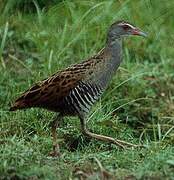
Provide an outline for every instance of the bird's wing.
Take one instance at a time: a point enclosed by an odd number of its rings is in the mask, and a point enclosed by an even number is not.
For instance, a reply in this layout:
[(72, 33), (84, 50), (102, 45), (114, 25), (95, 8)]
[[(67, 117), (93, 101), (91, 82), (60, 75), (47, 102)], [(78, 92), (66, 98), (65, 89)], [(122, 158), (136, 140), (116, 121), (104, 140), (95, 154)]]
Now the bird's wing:
[[(77, 86), (80, 81), (82, 80), (85, 73), (81, 69), (72, 67), (67, 69), (63, 71), (61, 71), (55, 74), (49, 78), (36, 84), (26, 91), (18, 98), (10, 109), (12, 111), (14, 111), (18, 109), (22, 109), (32, 107), (47, 107), (47, 105), (50, 105), (61, 100), (61, 99), (65, 97), (69, 94), (70, 90)], [(73, 72), (72, 69), (73, 68), (74, 68)]]
[(82, 81), (92, 81), (92, 79), (95, 79), (95, 68), (103, 58), (104, 54), (103, 48), (100, 53), (95, 56), (81, 63), (73, 65), (64, 70), (58, 72), (53, 75), (49, 78), (36, 84), (26, 91), (17, 99), (16, 100), (13, 105), (9, 110), (14, 111), (18, 109), (22, 109), (32, 107), (43, 107), (47, 108), (47, 105), (52, 105), (56, 103), (68, 95), (70, 91), (74, 88)]

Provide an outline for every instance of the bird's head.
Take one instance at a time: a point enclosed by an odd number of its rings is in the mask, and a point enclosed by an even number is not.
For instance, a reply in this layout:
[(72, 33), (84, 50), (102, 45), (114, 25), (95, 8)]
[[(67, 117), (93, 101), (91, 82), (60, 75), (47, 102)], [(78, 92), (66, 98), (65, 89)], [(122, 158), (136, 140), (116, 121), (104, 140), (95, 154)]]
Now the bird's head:
[(113, 24), (111, 26), (108, 33), (109, 38), (114, 39), (115, 39), (126, 36), (131, 35), (136, 35), (146, 37), (147, 35), (146, 33), (142, 31), (138, 28), (131, 24), (125, 21), (118, 21)]

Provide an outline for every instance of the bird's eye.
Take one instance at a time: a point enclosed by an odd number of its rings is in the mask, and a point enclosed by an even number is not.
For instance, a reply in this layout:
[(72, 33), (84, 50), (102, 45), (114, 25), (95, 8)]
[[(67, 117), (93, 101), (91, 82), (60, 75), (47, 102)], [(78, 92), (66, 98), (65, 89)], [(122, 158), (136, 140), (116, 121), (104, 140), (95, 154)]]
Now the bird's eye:
[(126, 31), (130, 29), (130, 26), (127, 25), (123, 25), (123, 29), (126, 30)]

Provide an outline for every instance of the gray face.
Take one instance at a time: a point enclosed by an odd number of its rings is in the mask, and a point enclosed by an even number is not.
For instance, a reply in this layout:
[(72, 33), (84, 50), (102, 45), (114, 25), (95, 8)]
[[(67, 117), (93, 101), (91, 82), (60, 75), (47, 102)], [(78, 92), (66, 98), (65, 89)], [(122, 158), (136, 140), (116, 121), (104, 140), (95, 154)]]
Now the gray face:
[(111, 25), (110, 30), (109, 28), (108, 36), (109, 34), (110, 38), (115, 39), (119, 38), (123, 36), (132, 35), (137, 35), (146, 37), (147, 36), (146, 33), (142, 32), (141, 30), (130, 24), (126, 22), (122, 21), (121, 22), (117, 22)]

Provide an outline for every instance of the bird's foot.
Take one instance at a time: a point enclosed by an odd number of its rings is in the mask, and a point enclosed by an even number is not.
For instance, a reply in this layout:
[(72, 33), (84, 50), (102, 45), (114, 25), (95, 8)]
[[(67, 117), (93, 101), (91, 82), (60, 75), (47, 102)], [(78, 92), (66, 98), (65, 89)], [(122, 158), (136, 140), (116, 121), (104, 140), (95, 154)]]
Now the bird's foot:
[(112, 137), (102, 135), (93, 133), (84, 128), (83, 131), (84, 129), (83, 133), (88, 136), (99, 140), (107, 142), (113, 144), (117, 145), (117, 146), (122, 148), (125, 149), (129, 147), (135, 147), (133, 148), (142, 147), (146, 147), (142, 145), (138, 145), (134, 144), (121, 140), (112, 138)]
[(59, 149), (59, 145), (57, 144), (53, 146), (53, 149), (50, 153), (49, 151), (49, 155), (48, 153), (49, 157), (56, 158), (56, 157), (60, 157), (61, 154)]
[(53, 158), (60, 157), (60, 152), (54, 151), (50, 151), (52, 152), (49, 152), (48, 156)]
[(135, 144), (131, 143), (121, 140), (116, 139), (115, 142), (115, 144), (124, 149), (126, 149), (128, 147), (138, 148), (139, 147), (146, 147), (143, 145), (139, 144)]

